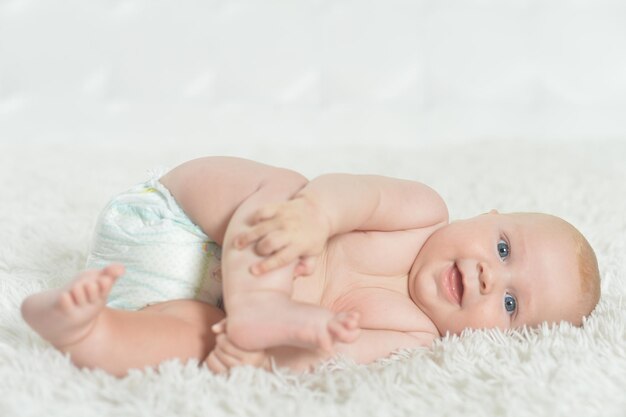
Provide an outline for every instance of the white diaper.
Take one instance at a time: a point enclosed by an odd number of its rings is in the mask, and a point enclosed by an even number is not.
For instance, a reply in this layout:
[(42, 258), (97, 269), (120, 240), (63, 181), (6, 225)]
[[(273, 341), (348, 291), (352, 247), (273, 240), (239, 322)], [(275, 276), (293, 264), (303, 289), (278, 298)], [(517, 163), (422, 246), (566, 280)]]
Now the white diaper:
[(113, 262), (123, 264), (127, 272), (117, 280), (107, 300), (107, 305), (114, 308), (129, 310), (137, 310), (154, 303), (177, 299), (195, 299), (221, 307), (222, 290), (220, 261), (222, 249), (187, 217), (168, 190), (158, 181), (159, 175), (155, 172), (151, 179), (113, 198), (100, 215), (95, 231), (91, 250), (87, 262), (87, 268), (101, 268)]

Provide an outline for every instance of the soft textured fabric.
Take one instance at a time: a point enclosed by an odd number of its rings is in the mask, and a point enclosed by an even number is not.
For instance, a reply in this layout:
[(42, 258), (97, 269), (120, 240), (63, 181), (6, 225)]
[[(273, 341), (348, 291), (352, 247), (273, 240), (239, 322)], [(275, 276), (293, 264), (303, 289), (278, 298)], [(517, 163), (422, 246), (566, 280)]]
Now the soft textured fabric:
[[(626, 142), (617, 140), (567, 144), (493, 140), (465, 145), (440, 145), (405, 147), (279, 147), (260, 144), (241, 148), (207, 139), (204, 143), (129, 143), (122, 146), (51, 145), (41, 146), (0, 144), (0, 379), (0, 416), (92, 417), (99, 416), (181, 416), (204, 417), (239, 416), (317, 416), (322, 417), (407, 416), (626, 416), (626, 195)], [(133, 371), (127, 378), (117, 379), (103, 372), (76, 369), (68, 359), (32, 332), (19, 316), (19, 305), (26, 294), (66, 284), (84, 266), (97, 216), (112, 196), (145, 179), (146, 170), (160, 165), (173, 166), (188, 159), (209, 154), (242, 156), (300, 171), (311, 177), (327, 172), (375, 173), (423, 181), (437, 190), (447, 201), (452, 219), (468, 217), (496, 208), (502, 211), (543, 211), (564, 217), (584, 233), (597, 252), (602, 278), (602, 301), (581, 329), (565, 324), (510, 332), (490, 331), (468, 331), (461, 337), (442, 338), (432, 349), (409, 350), (367, 366), (358, 366), (341, 357), (304, 376), (281, 370), (272, 373), (250, 368), (239, 368), (228, 377), (212, 375), (207, 369), (170, 360), (155, 370)]]
[(101, 212), (94, 233), (91, 249), (87, 259), (87, 268), (101, 268), (114, 262), (125, 265), (125, 272), (116, 282), (107, 300), (107, 306), (128, 310), (137, 310), (154, 303), (178, 299), (195, 299), (215, 305), (221, 304), (222, 293), (220, 260), (221, 248), (187, 217), (167, 188), (158, 181), (159, 173), (153, 172), (150, 179), (114, 197)]

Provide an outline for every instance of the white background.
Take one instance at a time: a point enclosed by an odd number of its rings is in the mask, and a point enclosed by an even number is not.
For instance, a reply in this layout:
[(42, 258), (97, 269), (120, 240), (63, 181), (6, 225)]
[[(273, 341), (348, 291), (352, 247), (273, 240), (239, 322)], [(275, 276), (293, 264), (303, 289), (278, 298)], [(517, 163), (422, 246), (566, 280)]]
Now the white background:
[(505, 140), (554, 140), (626, 138), (626, 2), (621, 0), (296, 0), (237, 1), (59, 0), (0, 0), (0, 141), (21, 143), (138, 141), (227, 143), (231, 145), (344, 144), (408, 145), (446, 141), (459, 142), (498, 138)]

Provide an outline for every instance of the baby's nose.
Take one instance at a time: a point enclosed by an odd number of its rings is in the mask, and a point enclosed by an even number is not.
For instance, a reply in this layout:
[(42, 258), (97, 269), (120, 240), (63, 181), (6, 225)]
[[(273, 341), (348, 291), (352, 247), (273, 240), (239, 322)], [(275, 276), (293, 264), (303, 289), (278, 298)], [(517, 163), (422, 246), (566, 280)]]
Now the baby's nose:
[(479, 278), (479, 282), (480, 290), (481, 294), (487, 294), (491, 292), (493, 287), (493, 279), (491, 271), (486, 263), (480, 261), (477, 265), (477, 269)]

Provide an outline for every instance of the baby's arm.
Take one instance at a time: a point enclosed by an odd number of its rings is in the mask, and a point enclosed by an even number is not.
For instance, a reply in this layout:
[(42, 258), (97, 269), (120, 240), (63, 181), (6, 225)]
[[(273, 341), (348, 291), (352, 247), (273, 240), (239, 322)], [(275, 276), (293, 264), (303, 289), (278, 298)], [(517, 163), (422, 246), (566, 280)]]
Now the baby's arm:
[(272, 255), (253, 267), (253, 273), (262, 273), (284, 265), (301, 256), (313, 256), (320, 253), (326, 240), (332, 236), (356, 230), (371, 231), (391, 231), (417, 229), (446, 223), (448, 219), (447, 208), (440, 196), (431, 188), (418, 182), (386, 177), (369, 175), (327, 174), (312, 180), (289, 201), (264, 207), (253, 215), (254, 228), (236, 239), (238, 247), (242, 248), (259, 238), (255, 251), (261, 255)]
[(295, 198), (301, 197), (310, 199), (325, 216), (329, 224), (331, 236), (355, 230), (382, 231), (392, 231), (422, 228), (446, 221), (448, 217), (447, 208), (441, 197), (431, 188), (419, 182), (381, 176), (371, 175), (327, 174), (310, 181), (305, 187), (296, 194)]
[(387, 357), (394, 352), (402, 349), (429, 348), (438, 336), (426, 333), (408, 333), (400, 331), (388, 330), (362, 329), (359, 338), (350, 344), (336, 344), (334, 352), (326, 352), (319, 350), (305, 350), (287, 346), (283, 346), (269, 349), (268, 354), (279, 368), (286, 367), (295, 371), (312, 371), (319, 364), (339, 354), (352, 359), (361, 364), (371, 363), (379, 359)]
[(410, 349), (422, 347), (431, 347), (432, 343), (438, 336), (429, 333), (415, 332), (410, 333), (392, 330), (372, 329), (362, 329), (359, 338), (354, 342), (350, 344), (344, 344), (340, 346), (340, 351), (349, 357), (353, 358), (359, 363), (369, 363), (388, 356), (395, 351), (402, 349)]

